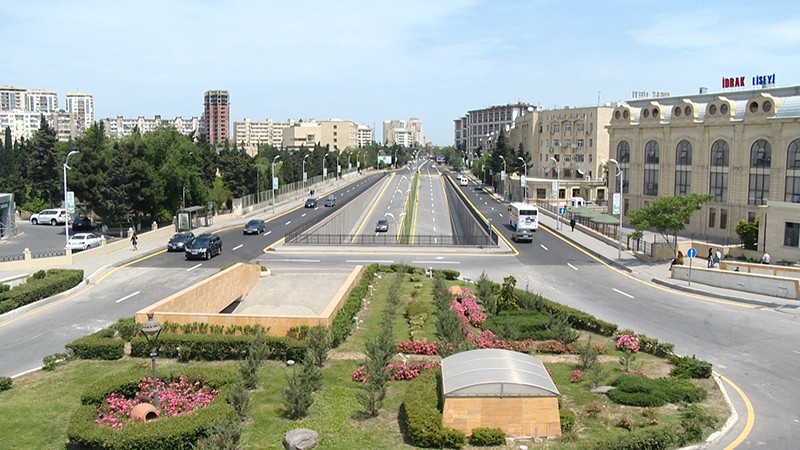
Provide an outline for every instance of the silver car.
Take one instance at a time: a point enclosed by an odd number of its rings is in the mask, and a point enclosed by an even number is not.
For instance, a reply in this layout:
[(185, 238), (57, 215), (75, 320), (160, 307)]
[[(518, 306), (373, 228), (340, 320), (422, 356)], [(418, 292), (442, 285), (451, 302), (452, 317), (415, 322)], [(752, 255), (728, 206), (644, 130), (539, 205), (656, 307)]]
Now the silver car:
[(67, 247), (75, 251), (84, 250), (91, 248), (98, 247), (102, 239), (96, 235), (92, 233), (77, 233), (70, 237), (67, 243)]

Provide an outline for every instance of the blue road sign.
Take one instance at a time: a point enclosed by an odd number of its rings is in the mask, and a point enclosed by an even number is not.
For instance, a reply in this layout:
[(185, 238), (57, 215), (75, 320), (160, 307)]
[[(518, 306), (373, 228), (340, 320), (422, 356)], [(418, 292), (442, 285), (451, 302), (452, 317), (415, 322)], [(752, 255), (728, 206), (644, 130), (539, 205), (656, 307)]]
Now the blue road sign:
[(697, 254), (696, 248), (692, 247), (687, 250), (687, 257), (691, 258), (695, 258)]
[(566, 207), (559, 207), (559, 215), (564, 215), (566, 212)]

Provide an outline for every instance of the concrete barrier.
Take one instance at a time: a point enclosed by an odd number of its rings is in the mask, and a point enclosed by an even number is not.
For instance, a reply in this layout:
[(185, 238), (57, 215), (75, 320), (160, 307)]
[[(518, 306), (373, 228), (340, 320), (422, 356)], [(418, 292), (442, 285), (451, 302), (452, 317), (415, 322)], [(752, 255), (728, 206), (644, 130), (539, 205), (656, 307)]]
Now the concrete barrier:
[[(783, 298), (800, 300), (800, 279), (796, 278), (785, 277), (743, 272), (737, 272), (715, 268), (693, 267), (691, 273), (691, 281), (702, 284), (729, 289), (766, 295)], [(679, 266), (672, 266), (672, 278), (689, 282), (689, 267), (685, 265)]]
[(795, 278), (800, 279), (800, 267), (786, 266), (767, 264), (758, 264), (732, 260), (720, 261), (720, 269), (734, 271), (738, 268), (740, 273), (746, 273), (766, 275), (777, 277)]

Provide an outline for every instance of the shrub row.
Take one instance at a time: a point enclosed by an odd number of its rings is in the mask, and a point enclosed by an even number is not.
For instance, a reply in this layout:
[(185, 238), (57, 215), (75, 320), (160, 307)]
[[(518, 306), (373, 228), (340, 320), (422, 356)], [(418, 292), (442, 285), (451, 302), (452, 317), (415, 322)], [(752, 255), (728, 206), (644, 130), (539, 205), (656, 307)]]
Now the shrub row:
[(77, 285), (83, 280), (83, 270), (57, 269), (50, 269), (46, 271), (39, 271), (29, 278), (27, 282), (5, 292), (0, 292), (0, 314), (7, 312), (26, 305), (49, 297), (68, 290)]
[[(242, 335), (166, 334), (162, 332), (158, 340), (158, 354), (163, 357), (170, 358), (175, 358), (181, 361), (199, 360), (204, 361), (213, 361), (235, 359), (243, 359), (247, 354), (251, 342), (256, 338), (252, 335)], [(284, 337), (262, 336), (269, 351), (269, 359), (303, 361), (307, 352), (307, 343)], [(131, 357), (149, 357), (151, 347), (145, 338), (138, 337), (131, 340)]]
[(121, 359), (124, 355), (124, 349), (125, 341), (120, 338), (115, 337), (96, 333), (91, 335), (80, 338), (66, 345), (66, 348), (72, 352), (76, 358), (83, 359), (110, 360)]
[(489, 317), (483, 324), (483, 329), (489, 329), (503, 339), (523, 340), (530, 339), (538, 341), (550, 340), (554, 338), (548, 327), (551, 321), (550, 314), (542, 312), (527, 310), (516, 310), (512, 311), (504, 311), (497, 315)]
[(672, 355), (667, 358), (676, 366), (671, 371), (670, 376), (678, 378), (686, 379), (690, 378), (695, 379), (708, 379), (712, 374), (712, 364), (702, 360), (696, 359), (694, 355), (691, 357), (681, 357)]
[(437, 382), (442, 370), (436, 369), (428, 371), (411, 381), (406, 391), (403, 405), (405, 412), (406, 429), (409, 437), (415, 446), (426, 448), (461, 448), (466, 442), (466, 437), (462, 431), (442, 428), (442, 414), (438, 407), (439, 403)]
[(633, 431), (622, 434), (616, 433), (610, 433), (601, 437), (591, 439), (581, 443), (580, 448), (583, 450), (663, 450), (686, 444), (683, 435), (683, 430), (679, 427), (660, 425), (652, 426), (634, 429)]
[(469, 439), (469, 443), (474, 446), (497, 446), (505, 444), (505, 434), (501, 428), (481, 428), (476, 428), (472, 430), (472, 434)]
[(353, 317), (357, 314), (362, 305), (362, 299), (366, 297), (368, 287), (379, 267), (377, 264), (372, 264), (365, 269), (364, 277), (354, 289), (352, 290), (345, 303), (339, 311), (333, 321), (331, 329), (331, 347), (336, 348), (348, 337), (354, 325)]
[(618, 404), (643, 407), (657, 407), (669, 403), (678, 404), (683, 402), (692, 403), (704, 400), (707, 396), (707, 391), (694, 385), (689, 381), (673, 378), (663, 378), (651, 379), (641, 376), (634, 376), (624, 375), (616, 379), (612, 384), (616, 388), (608, 392), (609, 399)]
[(10, 290), (10, 286), (6, 284), (0, 284), (0, 293), (6, 292)]
[(592, 332), (604, 336), (613, 336), (617, 329), (617, 325), (598, 319), (592, 315), (571, 307), (557, 303), (542, 297), (541, 305), (543, 310), (551, 314), (551, 316), (562, 314), (566, 316), (571, 326), (576, 329)]

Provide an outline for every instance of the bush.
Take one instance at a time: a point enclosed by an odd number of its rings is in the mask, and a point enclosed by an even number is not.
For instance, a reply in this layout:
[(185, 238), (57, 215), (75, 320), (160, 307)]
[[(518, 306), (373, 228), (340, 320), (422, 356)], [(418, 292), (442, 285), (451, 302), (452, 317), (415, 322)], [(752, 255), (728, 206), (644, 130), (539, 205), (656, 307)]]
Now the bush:
[(473, 429), (469, 439), (469, 443), (474, 446), (497, 446), (505, 444), (505, 434), (501, 428), (487, 428), (483, 427)]
[(466, 443), (466, 436), (460, 431), (442, 428), (442, 414), (439, 408), (438, 379), (441, 375), (441, 370), (437, 369), (425, 372), (410, 382), (406, 390), (403, 406), (407, 432), (409, 437), (415, 446), (427, 448), (460, 447)]
[(573, 411), (560, 408), (559, 413), (562, 433), (567, 433), (573, 430), (577, 421), (577, 416)]
[(685, 430), (686, 443), (700, 441), (704, 436), (706, 429), (711, 429), (716, 425), (717, 419), (709, 415), (701, 408), (696, 405), (683, 405), (679, 410), (681, 427)]
[(6, 292), (10, 290), (11, 289), (9, 285), (5, 284), (0, 284), (0, 293)]
[(140, 331), (141, 325), (137, 324), (134, 318), (129, 318), (119, 319), (116, 324), (111, 327), (116, 330), (119, 335), (119, 337), (125, 341), (129, 341), (135, 337)]
[(460, 272), (455, 270), (449, 269), (441, 269), (443, 270), (439, 270), (439, 271), (443, 277), (447, 280), (453, 281), (454, 280), (458, 280), (459, 276), (460, 276)]
[(663, 450), (682, 445), (683, 441), (680, 430), (669, 426), (652, 426), (639, 428), (624, 434), (611, 434), (598, 438), (587, 441), (582, 444), (581, 448), (587, 450)]
[(113, 335), (113, 330), (101, 330), (91, 335), (80, 338), (66, 345), (66, 348), (72, 352), (76, 358), (83, 359), (112, 360), (121, 359), (124, 355), (124, 348), (125, 342), (121, 339), (108, 336), (109, 332)]
[(673, 403), (677, 404), (683, 402), (691, 403), (701, 401), (707, 397), (707, 391), (694, 385), (690, 382), (673, 378), (650, 379), (642, 376), (635, 376), (623, 375), (615, 380), (612, 384), (616, 388), (608, 392), (609, 399), (619, 404), (644, 407), (648, 406), (653, 407), (661, 406), (667, 403)]
[[(158, 342), (158, 354), (163, 357), (170, 358), (176, 358), (182, 362), (193, 360), (212, 361), (238, 359), (243, 359), (247, 354), (252, 341), (256, 339), (256, 335), (174, 334), (161, 332)], [(303, 361), (307, 352), (307, 343), (283, 337), (260, 336), (269, 350), (269, 358), (276, 360), (288, 360)], [(149, 357), (151, 347), (144, 338), (138, 337), (131, 341), (131, 357)]]
[(13, 380), (9, 377), (0, 377), (0, 392), (8, 390), (12, 388)]
[(488, 329), (503, 339), (521, 340), (530, 339), (539, 341), (552, 339), (552, 336), (548, 328), (551, 318), (549, 314), (537, 311), (523, 310), (514, 310), (510, 311), (502, 311), (497, 315), (489, 317), (483, 324), (483, 329)]
[(739, 221), (735, 227), (735, 231), (737, 234), (745, 249), (756, 250), (757, 246), (759, 229), (759, 221), (756, 220), (751, 222), (745, 221)]
[(363, 298), (367, 296), (367, 288), (371, 282), (374, 274), (380, 267), (376, 264), (371, 264), (365, 271), (364, 277), (359, 283), (351, 292), (345, 303), (335, 316), (331, 328), (331, 348), (336, 348), (349, 336), (354, 323), (353, 318), (361, 307)]
[(706, 379), (710, 377), (712, 373), (712, 364), (705, 361), (696, 359), (694, 355), (691, 357), (683, 357), (673, 356), (668, 359), (676, 366), (670, 371), (670, 376), (683, 379)]
[(50, 371), (55, 370), (56, 367), (63, 365), (70, 361), (72, 359), (74, 359), (74, 355), (72, 353), (68, 353), (57, 353), (46, 356), (43, 359), (43, 364), (42, 369), (45, 371)]
[(0, 292), (0, 313), (6, 312), (49, 297), (68, 290), (79, 284), (83, 279), (83, 270), (57, 269), (50, 269), (47, 271), (38, 271), (31, 276), (26, 283), (20, 285), (11, 290)]

